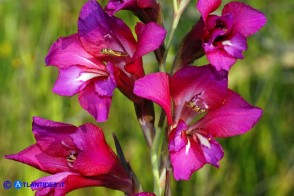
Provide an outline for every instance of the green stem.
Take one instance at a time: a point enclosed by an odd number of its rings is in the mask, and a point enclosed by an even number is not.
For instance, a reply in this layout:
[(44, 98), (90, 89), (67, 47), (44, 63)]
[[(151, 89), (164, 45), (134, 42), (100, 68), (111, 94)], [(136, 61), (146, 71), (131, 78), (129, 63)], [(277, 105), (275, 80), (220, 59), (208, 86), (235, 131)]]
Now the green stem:
[(160, 71), (162, 72), (166, 72), (166, 63), (167, 57), (171, 44), (175, 31), (179, 21), (180, 16), (176, 14), (175, 15), (173, 22), (171, 31), (166, 45), (166, 49), (163, 56), (163, 60), (161, 65), (160, 66)]
[(161, 195), (161, 191), (159, 186), (160, 182), (159, 177), (158, 156), (156, 151), (154, 150), (152, 150), (151, 153), (151, 157), (152, 169), (154, 184), (154, 188), (153, 192), (157, 195)]
[(154, 193), (157, 195), (161, 195), (162, 191), (162, 187), (160, 185), (160, 169), (160, 162), (158, 154), (158, 151), (160, 143), (160, 139), (163, 132), (161, 128), (158, 128), (156, 132), (156, 133), (151, 150), (151, 159), (152, 169), (154, 181)]
[[(170, 189), (169, 181), (170, 179), (168, 175), (170, 174), (168, 173), (167, 176), (166, 180), (162, 185), (160, 177), (161, 175), (160, 166), (160, 162), (161, 160), (167, 158), (165, 157), (161, 157), (161, 153), (160, 156), (158, 150), (163, 148), (162, 147), (163, 143), (160, 143), (160, 138), (163, 137), (164, 131), (163, 132), (164, 116), (165, 116), (163, 111), (162, 111), (157, 130), (153, 142), (150, 153), (152, 167), (152, 171), (154, 180), (154, 193), (159, 196), (161, 195), (163, 190), (165, 190), (165, 192), (170, 194), (170, 190), (166, 190), (165, 187), (166, 183), (168, 185), (168, 189)], [(187, 6), (190, 0), (181, 0), (179, 4), (178, 5), (178, 0), (173, 0), (174, 12), (174, 17), (170, 34), (167, 42), (165, 51), (164, 52), (162, 60), (160, 63), (159, 68), (161, 72), (166, 72), (166, 63), (169, 50), (171, 46), (172, 40), (179, 22), (181, 16), (183, 12)]]
[(174, 34), (179, 22), (181, 16), (183, 12), (187, 6), (190, 0), (182, 0), (178, 6), (177, 0), (173, 0), (174, 12), (174, 17), (170, 34), (166, 45), (166, 49), (163, 56), (163, 60), (159, 67), (161, 72), (166, 72), (166, 63), (167, 57), (171, 44)]
[(173, 4), (174, 12), (176, 13), (178, 10), (178, 4), (177, 0), (173, 0)]

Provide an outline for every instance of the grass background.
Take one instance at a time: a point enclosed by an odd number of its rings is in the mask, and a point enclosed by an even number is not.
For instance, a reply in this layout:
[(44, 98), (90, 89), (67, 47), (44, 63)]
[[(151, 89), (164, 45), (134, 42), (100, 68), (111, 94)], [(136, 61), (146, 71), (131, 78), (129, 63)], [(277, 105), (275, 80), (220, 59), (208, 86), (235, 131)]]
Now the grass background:
[[(226, 155), (221, 162), (220, 170), (208, 165), (194, 174), (190, 181), (172, 182), (173, 195), (294, 195), (294, 187), (294, 77), (294, 0), (246, 0), (245, 2), (265, 13), (268, 19), (267, 25), (256, 35), (249, 38), (249, 49), (245, 53), (245, 60), (240, 61), (231, 69), (229, 83), (230, 87), (239, 93), (249, 102), (262, 108), (264, 113), (262, 118), (256, 127), (245, 135), (218, 140), (222, 145)], [(0, 126), (0, 195), (34, 195), (29, 188), (17, 190), (5, 190), (1, 184), (6, 180), (18, 180), (30, 182), (47, 174), (22, 164), (4, 159), (5, 154), (16, 153), (35, 142), (31, 130), (31, 121), (33, 115), (58, 121), (79, 125), (93, 120), (86, 112), (81, 109), (77, 101), (77, 97), (61, 97), (52, 93), (51, 89), (57, 76), (57, 70), (52, 67), (44, 67), (44, 59), (50, 46), (57, 38), (69, 35), (77, 31), (76, 24), (80, 8), (87, 1), (53, 0), (48, 1), (28, 0), (0, 0), (0, 107), (1, 111)], [(152, 191), (152, 180), (147, 148), (144, 144), (144, 139), (136, 120), (132, 104), (120, 92), (115, 91), (114, 100), (111, 108), (109, 121), (98, 125), (104, 128), (107, 141), (113, 146), (111, 135), (112, 131), (116, 133), (121, 143), (127, 157), (138, 176), (145, 191)], [(168, 60), (169, 64), (181, 39), (199, 16), (194, 7), (196, 1), (191, 1), (180, 22)], [(97, 187), (81, 189), (70, 193), (69, 195), (124, 195), (117, 191)], [(166, 28), (170, 29), (172, 14), (172, 0), (160, 1), (163, 7)], [(156, 70), (157, 66), (153, 55), (148, 55), (144, 58), (145, 68), (150, 72)], [(136, 21), (129, 12), (123, 11), (120, 15), (132, 28)]]

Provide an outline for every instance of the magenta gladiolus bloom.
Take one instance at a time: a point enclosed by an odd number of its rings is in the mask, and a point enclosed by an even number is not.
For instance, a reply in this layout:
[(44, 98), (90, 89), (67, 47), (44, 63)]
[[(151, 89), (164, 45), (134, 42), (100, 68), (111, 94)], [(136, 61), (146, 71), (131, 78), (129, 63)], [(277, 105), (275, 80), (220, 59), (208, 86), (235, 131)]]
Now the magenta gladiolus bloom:
[(247, 37), (251, 35), (256, 33), (260, 28), (264, 26), (266, 22), (266, 18), (263, 13), (243, 3), (239, 2), (231, 2), (225, 5), (222, 11), (222, 16), (213, 15), (209, 15), (214, 11), (220, 6), (222, 0), (198, 0), (196, 8), (200, 11), (204, 23), (203, 42), (203, 47), (206, 55), (210, 63), (218, 70), (224, 69), (229, 70), (231, 66), (235, 63), (237, 59), (243, 59), (244, 57), (242, 53), (247, 49)]
[(106, 142), (102, 130), (94, 125), (90, 123), (85, 124), (78, 127), (68, 124), (61, 123), (43, 119), (38, 117), (33, 117), (33, 131), (36, 141), (36, 143), (20, 152), (16, 154), (4, 156), (8, 159), (14, 160), (34, 167), (38, 169), (53, 175), (36, 180), (35, 182), (58, 182), (63, 183), (64, 187), (33, 187), (32, 189), (37, 191), (36, 195), (64, 195), (73, 190), (84, 187), (95, 186), (101, 186), (110, 188), (120, 190), (128, 194), (132, 193), (132, 183), (128, 174), (117, 157)]
[[(168, 122), (170, 126), (169, 139), (169, 151), (175, 179), (178, 180), (188, 180), (193, 172), (201, 168), (204, 164), (208, 163), (219, 168), (219, 161), (223, 156), (223, 151), (220, 145), (213, 139), (216, 137), (228, 137), (244, 133), (251, 129), (258, 121), (262, 113), (261, 109), (254, 107), (249, 104), (237, 94), (227, 88), (227, 71), (217, 71), (210, 65), (200, 67), (187, 66), (179, 70), (171, 77), (164, 73), (157, 73), (148, 75), (136, 81), (134, 91), (136, 95), (149, 99), (157, 103), (163, 108), (166, 113)], [(199, 121), (195, 122), (191, 120), (200, 115), (204, 115)], [(174, 114), (172, 118), (172, 102), (173, 100), (174, 110)]]
[(137, 98), (132, 94), (134, 82), (137, 78), (144, 76), (144, 72), (142, 64), (142, 56), (158, 48), (164, 40), (166, 32), (163, 28), (154, 23), (143, 24), (139, 22), (136, 27), (137, 41), (136, 41), (127, 25), (121, 20), (115, 17), (111, 17), (103, 11), (102, 7), (95, 0), (91, 0), (85, 4), (81, 10), (78, 22), (78, 33), (70, 36), (58, 39), (51, 47), (45, 61), (47, 65), (53, 65), (59, 68), (59, 76), (52, 91), (63, 96), (72, 96), (79, 93), (79, 101), (81, 106), (86, 110), (99, 122), (107, 120), (113, 92), (117, 86), (126, 96), (136, 102)]
[(106, 12), (110, 15), (114, 15), (117, 12), (121, 10), (130, 10), (136, 15), (140, 18), (140, 20), (146, 23), (153, 21), (153, 22), (157, 22), (159, 15), (160, 8), (159, 3), (154, 0), (109, 0), (108, 3), (105, 8)]
[(95, 58), (86, 52), (79, 39), (78, 35), (75, 34), (68, 37), (61, 38), (56, 41), (50, 49), (49, 53), (46, 59), (47, 65), (56, 65), (59, 69), (59, 76), (54, 86), (53, 91), (58, 94), (64, 96), (72, 96), (79, 93), (79, 101), (82, 107), (95, 117), (98, 122), (107, 120), (113, 92), (116, 87), (116, 83), (114, 77), (114, 68), (113, 64), (109, 62), (108, 65), (104, 65), (99, 59)]

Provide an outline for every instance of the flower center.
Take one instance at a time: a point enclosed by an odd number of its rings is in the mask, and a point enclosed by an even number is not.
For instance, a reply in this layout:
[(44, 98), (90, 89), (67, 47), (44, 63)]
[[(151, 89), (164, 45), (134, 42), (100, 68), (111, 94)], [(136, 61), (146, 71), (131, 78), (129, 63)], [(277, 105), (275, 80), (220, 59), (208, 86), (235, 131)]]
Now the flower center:
[(73, 150), (71, 152), (70, 150), (68, 157), (67, 155), (66, 159), (68, 162), (69, 167), (73, 167), (73, 164), (76, 160), (77, 156), (77, 152)]
[(206, 52), (210, 52), (215, 50), (214, 49), (221, 46), (222, 41), (226, 40), (226, 38), (230, 33), (232, 29), (233, 23), (233, 19), (232, 15), (228, 14), (222, 16), (210, 15), (207, 20), (207, 31), (205, 35), (204, 36), (204, 47)]
[(198, 106), (194, 104), (196, 103), (192, 102), (184, 102), (186, 103), (184, 104), (193, 110), (197, 112), (202, 113), (206, 112), (206, 110), (202, 108), (201, 108)]
[(215, 28), (220, 29), (222, 29), (225, 33), (227, 30), (227, 28), (225, 23), (219, 19), (215, 21), (217, 22), (216, 23)]
[(185, 103), (186, 106), (195, 111), (199, 113), (203, 113), (207, 111), (208, 107), (208, 105), (199, 97), (203, 92), (198, 94), (193, 97), (192, 98), (190, 101), (186, 102)]

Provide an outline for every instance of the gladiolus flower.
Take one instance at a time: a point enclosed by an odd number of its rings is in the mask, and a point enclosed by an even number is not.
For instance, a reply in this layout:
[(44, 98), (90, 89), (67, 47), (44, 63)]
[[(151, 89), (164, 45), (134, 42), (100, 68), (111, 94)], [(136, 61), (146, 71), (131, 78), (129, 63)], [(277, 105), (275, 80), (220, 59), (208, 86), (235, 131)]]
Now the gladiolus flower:
[(185, 37), (181, 45), (179, 52), (179, 56), (176, 69), (178, 69), (182, 66), (185, 66), (192, 63), (196, 59), (206, 55), (210, 63), (218, 70), (224, 69), (228, 71), (237, 59), (244, 59), (243, 53), (247, 48), (247, 37), (248, 37), (255, 33), (264, 26), (266, 22), (266, 18), (263, 13), (241, 2), (231, 2), (225, 5), (221, 16), (210, 14), (220, 6), (222, 0), (199, 0), (196, 6), (202, 16), (199, 21), (195, 24), (191, 30)]
[[(193, 172), (201, 168), (204, 164), (208, 163), (219, 168), (219, 161), (223, 156), (223, 151), (220, 145), (213, 139), (216, 137), (228, 137), (244, 133), (250, 130), (257, 122), (262, 114), (262, 110), (249, 104), (237, 94), (227, 88), (227, 71), (217, 71), (210, 65), (200, 67), (187, 66), (179, 70), (171, 77), (164, 73), (157, 73), (148, 75), (136, 81), (134, 89), (135, 94), (144, 98), (152, 100), (161, 106), (166, 113), (169, 126), (170, 124), (169, 141), (169, 151), (175, 179), (178, 180), (188, 180)], [(198, 116), (201, 119), (193, 123), (193, 119)], [(171, 100), (173, 101), (174, 109), (174, 115), (172, 116), (173, 112)]]
[(145, 76), (142, 64), (142, 56), (158, 48), (164, 40), (166, 32), (163, 28), (154, 23), (143, 24), (139, 22), (136, 27), (137, 41), (135, 40), (129, 27), (121, 20), (115, 17), (111, 17), (103, 11), (102, 7), (94, 0), (91, 0), (85, 4), (81, 10), (78, 22), (78, 33), (70, 36), (58, 39), (51, 47), (45, 61), (47, 65), (55, 65), (59, 70), (59, 76), (52, 91), (63, 96), (72, 96), (79, 93), (79, 99), (80, 105), (92, 115), (99, 123), (107, 120), (112, 98), (113, 90), (117, 87), (128, 97), (138, 103), (138, 98), (132, 94), (135, 79)]
[(42, 171), (52, 174), (51, 176), (44, 177), (34, 182), (55, 182), (63, 183), (64, 187), (33, 187), (32, 189), (37, 191), (36, 195), (64, 195), (73, 190), (84, 187), (95, 186), (101, 186), (123, 191), (128, 194), (132, 193), (132, 183), (127, 172), (124, 168), (115, 154), (106, 142), (101, 128), (89, 123), (76, 127), (72, 125), (48, 120), (37, 117), (33, 117), (33, 131), (36, 141), (36, 143), (20, 152), (19, 153), (5, 156), (8, 159), (14, 160), (34, 167)]
[(235, 63), (237, 59), (243, 59), (244, 57), (242, 53), (247, 49), (247, 38), (253, 34), (255, 34), (258, 30), (264, 26), (266, 22), (266, 18), (263, 13), (241, 2), (231, 2), (225, 5), (222, 11), (222, 16), (212, 15), (210, 14), (217, 9), (221, 5), (221, 0), (198, 0), (196, 8), (200, 11), (204, 25), (202, 41), (203, 41), (203, 47), (206, 55), (210, 63), (215, 66), (217, 70), (226, 69), (224, 70), (229, 70), (231, 66)]

